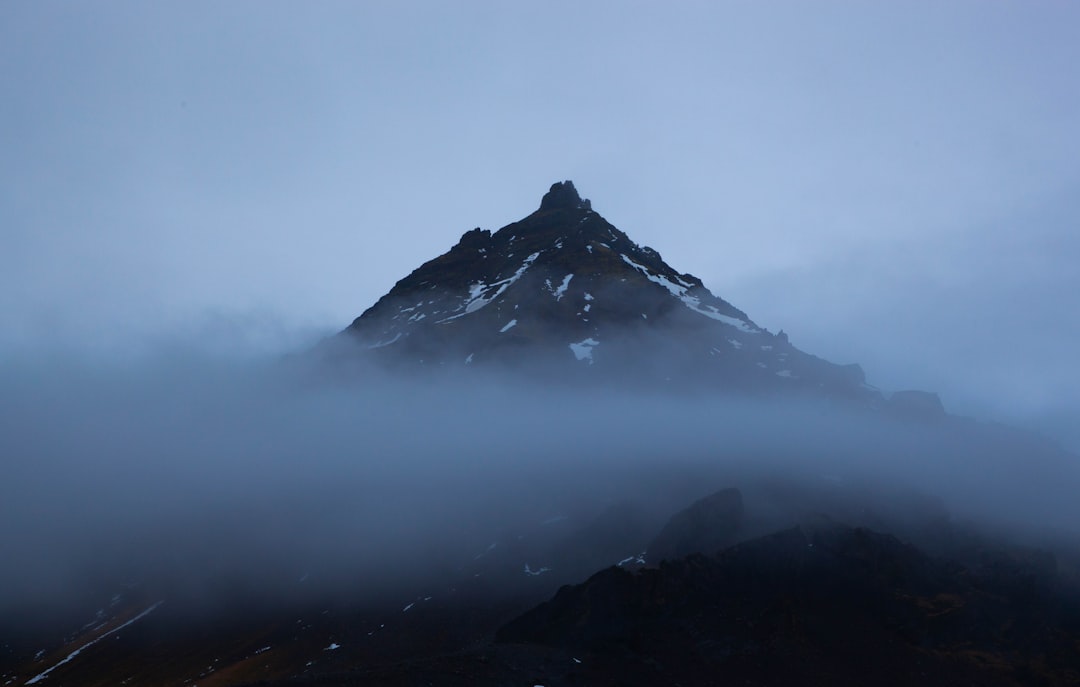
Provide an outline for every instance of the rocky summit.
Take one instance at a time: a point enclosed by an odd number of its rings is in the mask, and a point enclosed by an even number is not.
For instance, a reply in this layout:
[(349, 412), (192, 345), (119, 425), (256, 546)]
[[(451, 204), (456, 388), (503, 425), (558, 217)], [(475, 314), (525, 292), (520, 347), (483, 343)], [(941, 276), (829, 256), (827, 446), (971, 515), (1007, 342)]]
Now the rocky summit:
[(379, 360), (441, 366), (546, 364), (574, 375), (607, 376), (640, 383), (690, 382), (722, 390), (813, 390), (846, 397), (878, 398), (858, 365), (836, 365), (793, 347), (784, 333), (773, 333), (755, 323), (745, 312), (709, 291), (698, 277), (673, 269), (655, 249), (637, 244), (593, 209), (590, 201), (582, 198), (570, 180), (553, 184), (535, 212), (492, 233), (478, 228), (468, 232), (447, 252), (421, 265), (357, 318), (338, 338), (355, 342), (364, 353)]

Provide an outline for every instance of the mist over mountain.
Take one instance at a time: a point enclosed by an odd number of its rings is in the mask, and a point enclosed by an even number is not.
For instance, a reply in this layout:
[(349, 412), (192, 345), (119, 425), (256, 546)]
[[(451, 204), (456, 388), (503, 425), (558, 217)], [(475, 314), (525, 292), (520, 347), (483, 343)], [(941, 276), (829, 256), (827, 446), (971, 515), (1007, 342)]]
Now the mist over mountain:
[[(656, 663), (642, 637), (678, 644), (686, 627), (740, 647), (733, 657), (759, 656), (735, 627), (686, 621), (680, 606), (654, 623), (646, 586), (690, 586), (692, 603), (731, 604), (705, 581), (753, 578), (755, 567), (769, 580), (816, 570), (807, 589), (850, 590), (854, 599), (911, 598), (913, 605), (877, 617), (852, 601), (853, 622), (886, 624), (869, 635), (871, 653), (900, 637), (911, 657), (927, 656), (917, 633), (894, 635), (894, 615), (916, 624), (963, 606), (1007, 624), (1021, 619), (1025, 593), (1056, 600), (1076, 582), (1080, 473), (1076, 457), (1037, 435), (948, 414), (932, 391), (883, 392), (868, 384), (860, 366), (823, 361), (773, 332), (604, 220), (568, 181), (553, 184), (534, 213), (495, 232), (470, 230), (451, 249), (406, 276), (339, 334), (282, 359), (239, 360), (213, 347), (162, 347), (134, 361), (105, 363), (77, 355), (24, 354), (0, 368), (0, 428), (7, 477), (0, 484), (5, 516), (0, 545), (11, 564), (0, 570), (0, 676), (13, 683), (111, 684), (134, 675), (144, 684), (169, 684), (217, 675), (221, 684), (300, 679), (330, 685), (416, 679), (435, 656), (476, 677), (471, 651), (491, 652), (490, 666), (541, 665), (559, 652), (587, 652), (602, 677), (622, 660)], [(962, 662), (963, 676), (984, 675), (962, 649), (980, 623), (965, 616), (956, 641), (933, 634), (935, 655)], [(1073, 616), (1037, 615), (1048, 648), (1068, 639)], [(919, 580), (866, 577), (866, 559), (892, 561)], [(994, 655), (1031, 649), (1007, 639), (979, 646)], [(773, 589), (755, 587), (755, 599), (774, 609)], [(819, 542), (830, 558), (805, 558), (807, 543)], [(702, 665), (674, 651), (667, 660), (686, 659), (691, 683)], [(769, 642), (812, 641), (785, 631)], [(593, 613), (595, 599), (608, 599), (606, 615)], [(979, 584), (1008, 602), (988, 603)], [(1064, 658), (1051, 683), (1073, 668)], [(391, 673), (362, 677), (374, 665)]]

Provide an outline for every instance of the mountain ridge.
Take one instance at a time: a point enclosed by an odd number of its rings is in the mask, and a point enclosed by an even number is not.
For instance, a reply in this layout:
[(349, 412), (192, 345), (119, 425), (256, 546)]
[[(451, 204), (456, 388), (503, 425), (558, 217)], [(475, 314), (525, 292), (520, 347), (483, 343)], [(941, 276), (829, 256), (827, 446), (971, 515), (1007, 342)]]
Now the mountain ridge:
[(879, 403), (884, 400), (857, 364), (839, 366), (793, 347), (784, 331), (775, 334), (755, 323), (746, 312), (708, 290), (699, 278), (671, 267), (653, 247), (640, 245), (594, 210), (590, 201), (581, 197), (571, 180), (553, 183), (534, 212), (493, 232), (477, 228), (464, 233), (448, 251), (420, 265), (353, 321), (339, 336), (377, 359), (451, 367), (493, 362), (516, 365), (542, 361), (571, 375), (632, 377), (645, 384), (682, 382), (722, 390), (751, 391), (809, 391)]

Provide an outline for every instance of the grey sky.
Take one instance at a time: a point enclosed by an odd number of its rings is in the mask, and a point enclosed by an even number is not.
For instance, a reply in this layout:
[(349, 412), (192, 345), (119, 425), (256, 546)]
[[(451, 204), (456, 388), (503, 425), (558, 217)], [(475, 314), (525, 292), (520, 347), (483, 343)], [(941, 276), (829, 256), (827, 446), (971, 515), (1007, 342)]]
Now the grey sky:
[(627, 3), (279, 3), (3, 3), (0, 14), (0, 346), (23, 348), (54, 338), (93, 345), (222, 329), (267, 334), (341, 328), (422, 261), (446, 250), (467, 228), (497, 228), (532, 211), (551, 182), (571, 177), (603, 216), (772, 330), (787, 330), (797, 346), (839, 362), (862, 361), (871, 380), (886, 388), (919, 387), (941, 390), (950, 408), (1067, 429), (1078, 402), (1080, 211), (1079, 5), (1067, 2), (951, 2)]

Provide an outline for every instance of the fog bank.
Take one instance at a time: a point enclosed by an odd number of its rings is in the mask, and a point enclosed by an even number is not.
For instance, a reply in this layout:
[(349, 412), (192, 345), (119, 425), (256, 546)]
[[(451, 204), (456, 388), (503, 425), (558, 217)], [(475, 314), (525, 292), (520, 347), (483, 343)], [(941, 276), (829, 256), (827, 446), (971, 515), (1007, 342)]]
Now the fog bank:
[(66, 354), (11, 356), (0, 370), (0, 454), (5, 456), (5, 477), (0, 483), (0, 547), (9, 563), (0, 573), (0, 608), (57, 605), (93, 586), (134, 583), (198, 593), (204, 585), (229, 584), (275, 590), (311, 575), (312, 583), (372, 590), (418, 580), (477, 555), (501, 529), (556, 517), (585, 516), (623, 499), (673, 511), (714, 490), (770, 477), (856, 489), (871, 483), (928, 492), (957, 516), (1025, 529), (1048, 528), (1076, 532), (1080, 514), (1072, 495), (1080, 484), (1073, 458), (1024, 435), (968, 423), (906, 423), (863, 409), (824, 402), (790, 401), (545, 387), (514, 375), (470, 374), (406, 379), (368, 368), (341, 379), (300, 357), (241, 358), (173, 348), (154, 351), (128, 362)]

